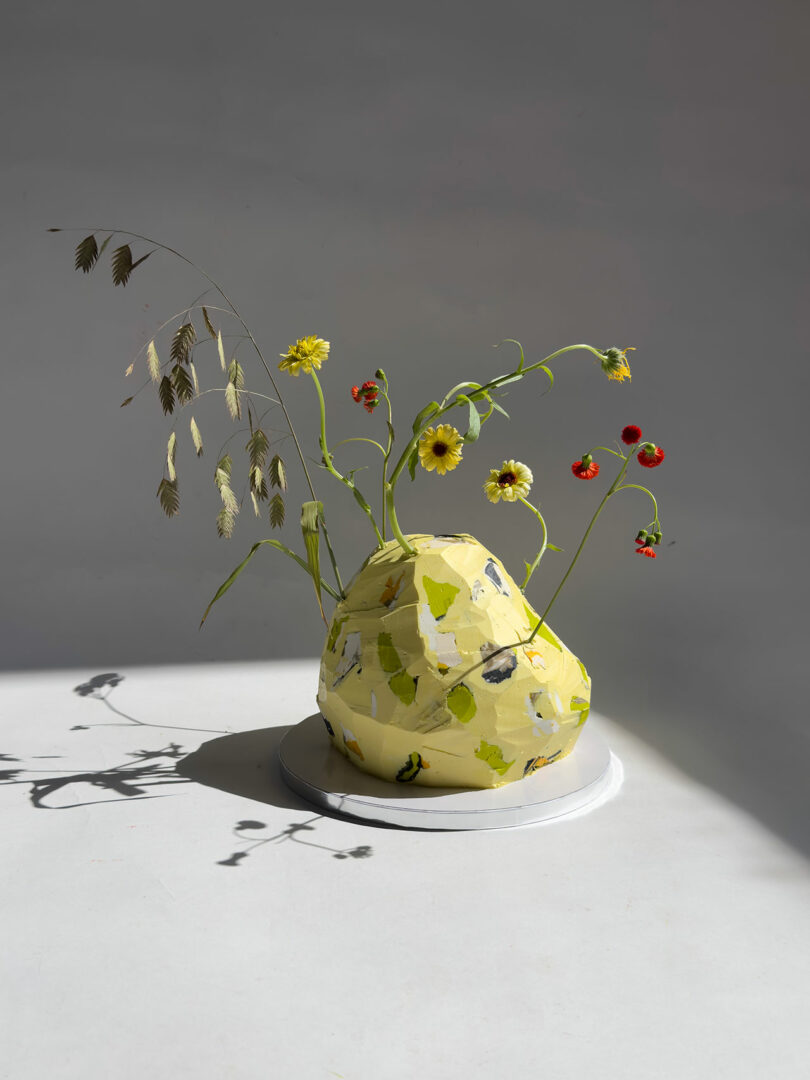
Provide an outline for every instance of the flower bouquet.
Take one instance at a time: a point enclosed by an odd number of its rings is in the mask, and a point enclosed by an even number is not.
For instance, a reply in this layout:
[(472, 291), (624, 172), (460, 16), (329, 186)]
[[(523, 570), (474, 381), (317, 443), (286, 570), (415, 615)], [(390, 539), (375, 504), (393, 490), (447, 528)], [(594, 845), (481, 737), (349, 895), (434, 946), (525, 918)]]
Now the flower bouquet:
[[(503, 388), (536, 374), (554, 385), (553, 361), (576, 350), (590, 354), (609, 381), (630, 380), (629, 347), (598, 348), (585, 344), (566, 346), (535, 362), (527, 362), (521, 343), (507, 338), (517, 362), (503, 375), (459, 383), (423, 407), (401, 439), (397, 439), (389, 380), (383, 369), (346, 391), (367, 414), (384, 417), (379, 439), (366, 433), (330, 446), (327, 435), (326, 404), (318, 373), (330, 355), (330, 342), (314, 334), (300, 338), (272, 365), (233, 303), (216, 281), (175, 249), (122, 230), (94, 230), (76, 246), (75, 268), (88, 274), (111, 244), (112, 281), (121, 287), (155, 250), (170, 254), (196, 268), (219, 298), (213, 303), (204, 295), (166, 321), (125, 370), (128, 378), (142, 365), (148, 378), (122, 405), (152, 385), (164, 414), (172, 418), (157, 496), (164, 512), (172, 518), (181, 505), (175, 457), (180, 428), (173, 422), (205, 394), (221, 393), (230, 420), (244, 425), (245, 447), (244, 491), (237, 495), (233, 458), (226, 452), (216, 463), (213, 477), (221, 502), (215, 525), (220, 536), (230, 538), (246, 502), (276, 530), (285, 524), (289, 469), (262, 423), (270, 409), (279, 409), (293, 444), (305, 496), (300, 509), (300, 547), (298, 552), (275, 537), (259, 540), (218, 589), (203, 615), (201, 625), (262, 545), (270, 546), (294, 562), (312, 581), (315, 602), (327, 628), (316, 698), (331, 745), (360, 769), (393, 783), (486, 789), (519, 780), (569, 755), (589, 714), (591, 683), (585, 667), (552, 630), (547, 619), (607, 502), (630, 488), (650, 498), (652, 517), (635, 535), (636, 553), (655, 559), (662, 535), (656, 498), (646, 486), (629, 480), (630, 467), (657, 468), (665, 451), (645, 438), (637, 425), (625, 426), (614, 446), (593, 446), (570, 466), (574, 477), (591, 482), (601, 475), (596, 455), (615, 458), (615, 474), (601, 498), (547, 606), (538, 614), (526, 596), (531, 580), (552, 545), (545, 517), (532, 493), (531, 465), (507, 459), (481, 479), (483, 495), (492, 503), (522, 503), (539, 533), (539, 547), (517, 583), (497, 556), (471, 536), (404, 532), (397, 514), (397, 484), (423, 470), (444, 477), (463, 464), (464, 449), (496, 414), (509, 419), (500, 402)], [(310, 380), (319, 422), (320, 464), (334, 482), (348, 488), (368, 524), (373, 549), (352, 578), (344, 582), (330, 538), (327, 515), (282, 394), (277, 372)], [(351, 443), (371, 444), (380, 455), (380, 475), (373, 498), (357, 486), (357, 468), (337, 467), (336, 450)], [(248, 387), (238, 345), (249, 346), (269, 384), (270, 395)], [(218, 385), (202, 390), (196, 364), (206, 342)], [(191, 413), (185, 427), (197, 457), (203, 456), (203, 436)], [(232, 349), (230, 324), (236, 325), (237, 349)]]

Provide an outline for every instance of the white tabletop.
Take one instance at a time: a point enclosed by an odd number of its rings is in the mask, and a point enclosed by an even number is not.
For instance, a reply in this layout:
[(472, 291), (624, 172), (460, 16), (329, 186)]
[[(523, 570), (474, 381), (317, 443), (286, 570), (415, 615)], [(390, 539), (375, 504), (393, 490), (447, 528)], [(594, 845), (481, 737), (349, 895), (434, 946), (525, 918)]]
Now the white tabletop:
[(97, 671), (10, 675), (0, 679), (1, 746), (3, 962), (0, 1075), (4, 1078), (260, 1080), (435, 1080), (522, 1077), (706, 1080), (806, 1077), (810, 1071), (807, 1021), (810, 877), (804, 859), (739, 810), (685, 777), (615, 723), (591, 717), (624, 765), (625, 781), (619, 796), (590, 814), (541, 826), (489, 832), (411, 832), (322, 817), (284, 787), (271, 757), (281, 732), (313, 711), (317, 664), (304, 662), (123, 670), (119, 685), (74, 692)]

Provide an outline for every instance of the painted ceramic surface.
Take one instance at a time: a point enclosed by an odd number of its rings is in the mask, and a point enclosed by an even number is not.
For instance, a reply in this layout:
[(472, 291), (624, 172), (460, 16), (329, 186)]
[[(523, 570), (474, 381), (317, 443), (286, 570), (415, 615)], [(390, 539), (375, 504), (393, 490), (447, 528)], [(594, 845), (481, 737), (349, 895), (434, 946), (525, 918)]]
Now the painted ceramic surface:
[[(408, 558), (395, 540), (373, 554), (348, 586), (346, 596), (334, 613), (321, 662), (318, 703), (334, 746), (360, 768), (385, 780), (435, 786), (486, 788), (516, 781), (571, 752), (589, 711), (590, 680), (585, 667), (546, 625), (529, 647), (513, 644), (528, 637), (539, 618), (500, 561), (470, 535), (434, 536), (421, 534), (408, 537), (418, 554)], [(487, 659), (506, 644), (512, 647)]]

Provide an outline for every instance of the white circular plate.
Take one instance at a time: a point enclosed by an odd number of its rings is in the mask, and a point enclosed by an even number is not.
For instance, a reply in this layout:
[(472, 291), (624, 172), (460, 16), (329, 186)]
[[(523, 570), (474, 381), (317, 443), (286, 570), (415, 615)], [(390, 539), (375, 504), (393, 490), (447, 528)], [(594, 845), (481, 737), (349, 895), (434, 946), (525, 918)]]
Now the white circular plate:
[(621, 765), (599, 733), (586, 723), (573, 751), (564, 759), (542, 768), (525, 779), (491, 789), (438, 788), (383, 781), (361, 771), (330, 745), (320, 714), (314, 714), (289, 730), (280, 743), (279, 758), (282, 775), (288, 786), (314, 805), (331, 812), (387, 825), (434, 830), (474, 830), (512, 827), (551, 820), (593, 808), (617, 792), (622, 780)]

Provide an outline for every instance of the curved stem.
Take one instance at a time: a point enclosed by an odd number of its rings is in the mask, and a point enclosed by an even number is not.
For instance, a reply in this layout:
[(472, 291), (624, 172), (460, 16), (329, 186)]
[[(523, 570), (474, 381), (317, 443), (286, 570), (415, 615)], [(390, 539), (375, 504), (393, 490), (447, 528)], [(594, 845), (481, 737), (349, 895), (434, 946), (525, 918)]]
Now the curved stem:
[(381, 444), (372, 439), (363, 437), (351, 437), (340, 441), (333, 446), (333, 450), (342, 445), (353, 442), (364, 442), (369, 443), (377, 447), (384, 456), (385, 454), (385, 450)]
[(626, 490), (634, 489), (639, 490), (647, 494), (652, 501), (654, 510), (654, 515), (653, 524), (661, 526), (659, 520), (657, 502), (652, 492), (642, 485), (634, 484), (622, 484), (620, 487), (616, 488), (616, 492)]
[(543, 625), (552, 607), (576, 564), (594, 526), (609, 499), (615, 494), (621, 483), (632, 458), (632, 453), (628, 453), (627, 457), (624, 461), (619, 473), (602, 499), (588, 525), (580, 543), (563, 577), (528, 639), (527, 644), (530, 644)]
[(382, 547), (384, 542), (370, 506), (351, 479), (340, 473), (334, 466), (328, 447), (326, 435), (326, 417), (325, 402), (322, 389), (316, 373), (313, 369), (310, 373), (318, 396), (320, 415), (320, 427), (319, 442), (325, 467), (334, 477), (351, 490), (356, 500), (368, 517), (376, 536), (379, 546)]
[(626, 456), (622, 453), (611, 448), (604, 446), (597, 446), (590, 448), (589, 453), (595, 450), (605, 451), (624, 460), (626, 459)]
[[(394, 505), (394, 491), (396, 483), (413, 450), (416, 446), (424, 430), (452, 408), (462, 403), (457, 400), (448, 403), (448, 398), (463, 388), (474, 388), (469, 397), (472, 401), (488, 398), (490, 391), (510, 381), (521, 379), (532, 371), (544, 368), (549, 362), (566, 353), (581, 349), (588, 351), (602, 361), (603, 356), (596, 348), (586, 344), (575, 344), (557, 350), (542, 360), (527, 367), (521, 363), (517, 369), (484, 384), (470, 382), (459, 384), (448, 393), (434, 411), (424, 418), (404, 449), (392, 473), (386, 489), (386, 502), (390, 519)], [(391, 528), (407, 555), (415, 554), (414, 549), (407, 543), (398, 527), (394, 530), (393, 519)]]
[(541, 525), (543, 538), (541, 547), (534, 561), (531, 565), (527, 564), (526, 574), (523, 582), (520, 590), (524, 593), (531, 577), (539, 564), (548, 546), (548, 537), (547, 526), (543, 516), (539, 510), (530, 503), (522, 496), (518, 496), (519, 501), (535, 514)]

